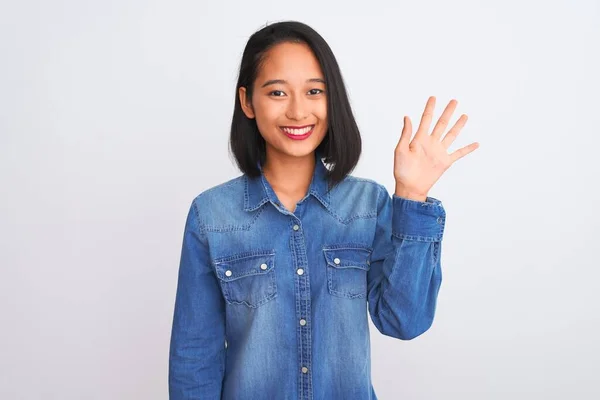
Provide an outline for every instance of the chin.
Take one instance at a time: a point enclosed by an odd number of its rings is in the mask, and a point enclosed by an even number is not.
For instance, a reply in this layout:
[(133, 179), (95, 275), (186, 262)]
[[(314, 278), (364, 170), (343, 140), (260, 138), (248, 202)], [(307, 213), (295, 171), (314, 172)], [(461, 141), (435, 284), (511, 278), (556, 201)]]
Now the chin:
[(290, 146), (285, 144), (282, 146), (278, 146), (274, 148), (274, 150), (287, 156), (294, 157), (304, 157), (308, 156), (314, 152), (318, 146), (320, 142), (318, 143), (313, 143), (304, 145), (300, 145)]

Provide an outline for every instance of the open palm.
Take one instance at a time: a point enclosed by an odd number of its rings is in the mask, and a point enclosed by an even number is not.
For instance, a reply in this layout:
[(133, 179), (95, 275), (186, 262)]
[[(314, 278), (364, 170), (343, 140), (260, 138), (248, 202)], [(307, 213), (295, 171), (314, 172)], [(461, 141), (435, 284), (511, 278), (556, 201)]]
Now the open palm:
[(432, 133), (428, 134), (435, 106), (436, 97), (432, 96), (428, 99), (419, 127), (411, 142), (412, 132), (412, 125), (409, 117), (404, 117), (404, 126), (398, 143), (395, 149), (394, 164), (394, 177), (396, 181), (396, 194), (407, 193), (424, 198), (435, 183), (440, 177), (454, 162), (480, 147), (477, 141), (448, 154), (448, 149), (454, 141), (467, 121), (468, 117), (464, 113), (444, 137), (442, 135), (458, 103), (456, 100), (451, 100), (433, 129)]

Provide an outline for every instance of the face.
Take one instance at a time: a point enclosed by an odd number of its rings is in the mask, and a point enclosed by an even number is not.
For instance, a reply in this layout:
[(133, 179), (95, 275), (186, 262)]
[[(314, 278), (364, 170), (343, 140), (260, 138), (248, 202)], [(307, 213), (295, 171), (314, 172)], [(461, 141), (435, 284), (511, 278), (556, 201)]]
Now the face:
[(243, 111), (248, 118), (255, 118), (260, 133), (266, 142), (267, 159), (274, 157), (305, 157), (311, 154), (324, 138), (327, 130), (327, 100), (323, 73), (315, 56), (306, 44), (292, 43), (282, 43), (275, 46), (268, 51), (253, 87), (253, 95), (249, 102), (246, 96), (246, 88), (240, 88), (239, 95)]

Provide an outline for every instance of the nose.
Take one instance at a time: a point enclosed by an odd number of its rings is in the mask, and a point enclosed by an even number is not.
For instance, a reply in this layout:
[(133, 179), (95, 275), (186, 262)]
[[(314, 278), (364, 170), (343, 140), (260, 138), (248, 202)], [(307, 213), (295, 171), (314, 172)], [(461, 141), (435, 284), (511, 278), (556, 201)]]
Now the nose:
[(301, 96), (291, 96), (291, 100), (289, 101), (288, 106), (286, 110), (286, 117), (292, 120), (302, 121), (308, 117), (308, 113), (304, 98)]

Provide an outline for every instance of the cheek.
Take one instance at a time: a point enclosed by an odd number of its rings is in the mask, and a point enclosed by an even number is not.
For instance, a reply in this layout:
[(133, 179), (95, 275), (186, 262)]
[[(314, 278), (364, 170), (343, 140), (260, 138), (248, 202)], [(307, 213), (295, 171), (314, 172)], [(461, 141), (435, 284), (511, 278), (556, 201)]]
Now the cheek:
[(260, 102), (256, 104), (255, 109), (257, 124), (265, 126), (268, 124), (272, 124), (278, 120), (282, 112), (284, 112), (280, 104), (275, 104), (272, 102)]
[(321, 102), (315, 112), (315, 114), (322, 122), (326, 123), (327, 121), (327, 102), (324, 100), (325, 101)]
[(280, 106), (276, 104), (257, 103), (255, 106), (255, 117), (258, 128), (262, 136), (269, 136), (273, 134), (274, 128), (276, 126), (281, 114)]

